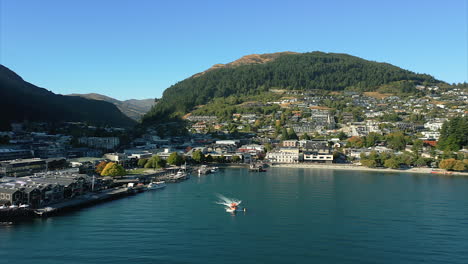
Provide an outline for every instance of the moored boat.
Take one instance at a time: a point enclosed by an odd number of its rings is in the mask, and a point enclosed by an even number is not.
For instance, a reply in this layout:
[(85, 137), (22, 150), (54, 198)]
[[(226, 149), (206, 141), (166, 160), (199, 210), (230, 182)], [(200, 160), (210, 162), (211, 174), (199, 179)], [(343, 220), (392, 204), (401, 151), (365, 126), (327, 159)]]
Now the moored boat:
[(148, 190), (152, 190), (161, 189), (166, 187), (166, 185), (165, 181), (159, 181), (155, 182), (152, 182), (148, 184), (147, 188)]

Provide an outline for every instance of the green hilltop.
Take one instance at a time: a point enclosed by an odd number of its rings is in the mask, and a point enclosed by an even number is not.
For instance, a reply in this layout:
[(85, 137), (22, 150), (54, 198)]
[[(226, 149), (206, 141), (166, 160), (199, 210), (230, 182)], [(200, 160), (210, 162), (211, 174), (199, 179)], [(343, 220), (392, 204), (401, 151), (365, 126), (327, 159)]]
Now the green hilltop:
[(161, 99), (143, 118), (143, 124), (153, 124), (175, 119), (193, 110), (198, 106), (212, 102), (215, 98), (225, 98), (231, 96), (254, 96), (264, 94), (273, 89), (277, 89), (330, 92), (347, 90), (361, 92), (390, 92), (398, 94), (407, 94), (416, 93), (415, 84), (436, 84), (441, 82), (426, 74), (418, 74), (389, 64), (371, 61), (345, 54), (316, 52), (302, 53), (283, 52), (277, 53), (245, 56), (238, 60), (227, 64), (218, 64), (204, 72), (197, 74), (175, 84), (165, 90)]

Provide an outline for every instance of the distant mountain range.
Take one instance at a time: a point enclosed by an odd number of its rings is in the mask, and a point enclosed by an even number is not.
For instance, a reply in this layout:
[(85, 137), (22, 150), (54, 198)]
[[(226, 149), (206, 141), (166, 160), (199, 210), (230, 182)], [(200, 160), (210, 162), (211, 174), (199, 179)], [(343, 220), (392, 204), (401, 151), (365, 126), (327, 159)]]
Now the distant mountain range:
[(0, 65), (0, 96), (1, 100), (0, 107), (1, 114), (0, 121), (0, 130), (9, 129), (12, 122), (32, 121), (55, 122), (64, 121), (87, 122), (97, 125), (107, 125), (123, 127), (130, 127), (136, 124), (136, 122), (122, 113), (114, 104), (103, 101), (86, 99), (87, 98), (60, 95), (34, 85), (25, 81), (15, 73), (3, 65)]
[(119, 110), (126, 115), (131, 118), (137, 121), (141, 119), (141, 117), (149, 111), (155, 104), (155, 99), (144, 99), (140, 100), (136, 99), (131, 99), (123, 101), (118, 100), (107, 96), (95, 93), (91, 93), (87, 94), (71, 94), (68, 96), (77, 96), (89, 99), (105, 101), (116, 105)]
[(349, 90), (360, 92), (385, 91), (391, 89), (393, 93), (409, 94), (416, 91), (415, 84), (434, 84), (442, 82), (426, 74), (418, 74), (389, 64), (365, 60), (351, 55), (319, 52), (302, 53), (286, 52), (248, 55), (228, 64), (217, 64), (205, 71), (194, 75), (173, 85), (164, 91), (162, 98), (143, 118), (143, 124), (149, 124), (158, 123), (179, 117), (191, 111), (200, 105), (206, 104), (216, 98), (234, 95), (257, 95), (275, 89), (330, 92), (334, 91)]

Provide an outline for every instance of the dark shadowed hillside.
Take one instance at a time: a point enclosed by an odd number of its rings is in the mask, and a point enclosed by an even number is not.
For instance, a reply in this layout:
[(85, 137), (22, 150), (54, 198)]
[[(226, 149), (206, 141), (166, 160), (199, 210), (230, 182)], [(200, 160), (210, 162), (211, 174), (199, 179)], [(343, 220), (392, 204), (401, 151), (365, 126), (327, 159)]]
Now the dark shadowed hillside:
[(55, 94), (43, 88), (38, 87), (25, 81), (15, 73), (4, 66), (0, 64), (0, 96), (1, 100), (0, 109), (2, 113), (0, 120), (0, 128), (4, 129), (8, 129), (11, 122), (20, 122), (25, 120), (32, 121), (59, 122), (57, 121), (80, 121), (95, 124), (128, 127), (133, 126), (135, 122), (123, 114), (112, 104), (107, 102), (87, 99), (79, 97), (66, 96)]

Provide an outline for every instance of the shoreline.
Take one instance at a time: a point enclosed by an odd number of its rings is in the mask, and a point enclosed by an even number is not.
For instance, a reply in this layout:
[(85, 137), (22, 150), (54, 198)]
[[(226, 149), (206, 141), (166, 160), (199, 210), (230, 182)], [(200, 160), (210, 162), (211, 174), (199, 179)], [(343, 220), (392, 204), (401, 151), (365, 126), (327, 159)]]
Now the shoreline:
[(314, 164), (300, 163), (298, 164), (273, 164), (269, 167), (276, 168), (293, 168), (316, 169), (344, 170), (360, 171), (381, 172), (406, 173), (428, 174), (433, 175), (456, 176), (468, 176), (468, 172), (446, 172), (445, 174), (443, 170), (438, 173), (432, 173), (432, 168), (420, 168), (400, 169), (378, 168), (369, 168), (361, 166), (349, 165), (327, 164)]

